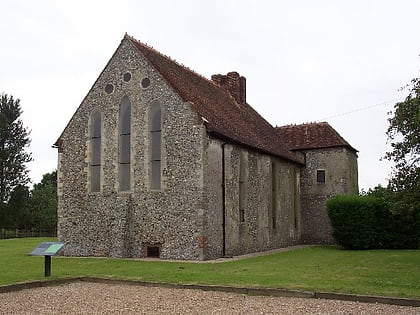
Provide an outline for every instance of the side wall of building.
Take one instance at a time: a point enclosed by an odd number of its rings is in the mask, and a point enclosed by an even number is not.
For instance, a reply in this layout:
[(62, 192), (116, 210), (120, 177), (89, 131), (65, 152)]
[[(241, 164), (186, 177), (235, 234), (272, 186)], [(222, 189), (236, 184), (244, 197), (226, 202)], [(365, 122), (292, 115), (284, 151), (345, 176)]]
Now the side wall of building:
[[(59, 156), (58, 174), (59, 188), (58, 215), (58, 239), (67, 243), (64, 255), (87, 256), (146, 257), (148, 248), (158, 249), (160, 258), (203, 259), (203, 249), (200, 245), (203, 226), (203, 185), (202, 148), (205, 135), (205, 128), (189, 103), (184, 103), (152, 67), (143, 59), (128, 40), (124, 40), (76, 112), (60, 138), (61, 146)], [(128, 97), (131, 103), (131, 128), (130, 191), (119, 191), (118, 177), (120, 136), (119, 131), (119, 108), (124, 97)], [(151, 156), (149, 124), (150, 104), (157, 99), (162, 109), (162, 137), (161, 154), (162, 184), (161, 189), (154, 190), (150, 188), (151, 166)], [(89, 125), (91, 113), (98, 110), (102, 116), (100, 192), (90, 192), (90, 173), (91, 150)], [(107, 84), (114, 85), (111, 93), (105, 91)], [(144, 87), (144, 78), (150, 79), (150, 86)]]
[[(358, 177), (357, 154), (345, 147), (338, 147), (334, 148), (330, 148), (311, 150), (305, 151), (306, 159), (306, 165), (302, 168), (301, 175), (302, 221), (302, 242), (310, 244), (319, 243), (334, 243), (331, 226), (326, 209), (326, 203), (327, 199), (334, 195), (341, 194), (349, 194), (358, 193)], [(318, 181), (317, 174), (318, 170), (325, 173), (325, 182)]]
[(227, 256), (239, 255), (299, 244), (301, 231), (300, 178), (300, 168), (295, 164), (239, 146), (230, 144), (225, 144), (221, 141), (209, 138), (205, 149), (204, 172), (205, 202), (207, 206), (205, 230), (207, 259), (223, 256), (223, 248)]

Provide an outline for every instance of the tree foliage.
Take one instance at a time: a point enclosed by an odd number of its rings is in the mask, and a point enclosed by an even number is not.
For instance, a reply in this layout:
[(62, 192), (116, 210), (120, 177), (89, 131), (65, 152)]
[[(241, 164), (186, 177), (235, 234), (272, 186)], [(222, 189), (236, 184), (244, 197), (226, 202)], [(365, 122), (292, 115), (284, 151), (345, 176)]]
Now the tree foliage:
[(28, 171), (25, 164), (33, 160), (30, 154), (24, 150), (30, 145), (29, 131), (24, 127), (20, 117), (22, 113), (19, 99), (14, 100), (13, 96), (9, 96), (6, 94), (1, 94), (0, 103), (0, 203), (3, 207), (8, 200), (12, 191), (18, 186), (24, 186), (29, 182)]
[(32, 219), (32, 228), (39, 230), (53, 231), (56, 229), (57, 221), (57, 172), (55, 171), (51, 173), (44, 174), (41, 183), (35, 184), (31, 192), (29, 203), (30, 215)]
[(387, 158), (396, 162), (397, 163), (396, 167), (398, 168), (402, 166), (416, 167), (420, 167), (420, 78), (414, 79), (413, 78), (409, 94), (404, 101), (397, 103), (394, 107), (395, 111), (392, 117), (388, 119), (390, 124), (387, 132), (388, 138), (392, 141), (391, 146), (394, 149), (386, 154)]
[(30, 191), (27, 186), (19, 185), (14, 188), (7, 203), (4, 204), (4, 208), (0, 220), (0, 228), (13, 229), (19, 229), (55, 232), (57, 221), (57, 171), (44, 174), (40, 183), (35, 184)]
[(395, 164), (392, 176), (389, 182), (389, 189), (396, 192), (394, 200), (394, 211), (401, 213), (407, 213), (420, 212), (420, 115), (420, 77), (412, 80), (410, 86), (409, 94), (404, 101), (396, 104), (394, 108), (393, 116), (388, 119), (389, 125), (387, 132), (388, 139), (391, 143), (392, 150), (386, 153), (385, 158), (394, 162)]
[(29, 206), (30, 193), (28, 187), (21, 185), (15, 187), (11, 194), (10, 198), (5, 208), (3, 222), (4, 226), (9, 228), (16, 229), (26, 229), (30, 227), (31, 222), (29, 214)]

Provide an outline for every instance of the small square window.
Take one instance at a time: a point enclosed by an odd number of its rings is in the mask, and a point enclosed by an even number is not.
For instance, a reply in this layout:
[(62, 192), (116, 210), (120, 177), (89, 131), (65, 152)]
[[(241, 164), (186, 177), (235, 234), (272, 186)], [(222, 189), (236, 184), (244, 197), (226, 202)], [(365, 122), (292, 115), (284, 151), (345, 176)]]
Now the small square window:
[(325, 183), (325, 170), (317, 170), (317, 182), (321, 183)]

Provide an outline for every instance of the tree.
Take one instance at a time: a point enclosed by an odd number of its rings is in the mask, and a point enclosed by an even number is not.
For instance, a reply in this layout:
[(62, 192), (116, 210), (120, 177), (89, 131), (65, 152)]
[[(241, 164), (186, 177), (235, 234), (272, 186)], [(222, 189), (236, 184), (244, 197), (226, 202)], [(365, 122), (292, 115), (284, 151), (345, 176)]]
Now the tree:
[(17, 229), (29, 229), (31, 224), (31, 220), (29, 210), (29, 205), (30, 195), (28, 187), (19, 185), (14, 188), (11, 194), (5, 210), (5, 214), (3, 223), (3, 227)]
[(57, 223), (57, 171), (52, 171), (54, 172), (44, 174), (41, 183), (35, 184), (31, 192), (29, 203), (30, 215), (32, 219), (32, 228), (45, 231), (55, 231)]
[(388, 119), (390, 124), (387, 131), (387, 136), (391, 143), (392, 150), (386, 153), (385, 158), (395, 162), (394, 169), (389, 184), (389, 188), (396, 193), (395, 205), (397, 212), (406, 213), (420, 212), (420, 115), (420, 78), (416, 78), (411, 81), (409, 94), (403, 102), (397, 103), (394, 107), (395, 110), (392, 117)]
[(30, 145), (29, 131), (24, 127), (20, 117), (22, 113), (19, 99), (14, 100), (13, 96), (9, 96), (6, 94), (1, 94), (0, 105), (0, 207), (4, 207), (15, 187), (20, 185), (24, 186), (29, 182), (28, 171), (25, 164), (32, 161), (31, 153), (24, 151)]

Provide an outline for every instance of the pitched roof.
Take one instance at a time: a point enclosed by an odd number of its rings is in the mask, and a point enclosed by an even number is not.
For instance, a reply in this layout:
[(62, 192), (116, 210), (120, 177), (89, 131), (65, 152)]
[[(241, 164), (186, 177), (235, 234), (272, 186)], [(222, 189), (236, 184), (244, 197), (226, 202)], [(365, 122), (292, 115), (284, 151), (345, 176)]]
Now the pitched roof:
[(310, 123), (298, 125), (289, 125), (280, 127), (276, 127), (278, 134), (286, 145), (289, 150), (298, 150), (317, 149), (335, 147), (346, 147), (355, 152), (359, 152), (350, 145), (350, 144), (339, 135), (337, 131), (330, 126), (327, 122), (320, 122), (318, 123)]
[(295, 153), (288, 150), (286, 145), (279, 138), (276, 129), (257, 113), (252, 107), (245, 103), (241, 104), (229, 93), (227, 89), (183, 66), (152, 48), (127, 35), (124, 37), (131, 41), (138, 50), (160, 74), (178, 95), (186, 102), (190, 102), (200, 116), (207, 120), (206, 127), (208, 132), (214, 136), (231, 142), (240, 144), (292, 161), (303, 164), (303, 158)]

